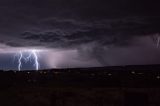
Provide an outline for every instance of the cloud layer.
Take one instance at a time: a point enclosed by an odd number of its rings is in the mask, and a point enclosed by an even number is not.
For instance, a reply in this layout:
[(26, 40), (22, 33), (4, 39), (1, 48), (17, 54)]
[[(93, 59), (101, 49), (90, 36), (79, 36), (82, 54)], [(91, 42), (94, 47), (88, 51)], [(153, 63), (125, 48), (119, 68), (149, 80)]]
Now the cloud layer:
[[(50, 67), (77, 67), (102, 66), (115, 65), (138, 64), (145, 64), (160, 63), (159, 58), (159, 50), (156, 46), (158, 41), (160, 30), (160, 16), (156, 13), (159, 13), (159, 7), (155, 1), (151, 3), (143, 0), (142, 1), (134, 0), (115, 0), (111, 1), (101, 0), (71, 0), (67, 1), (63, 0), (21, 0), (13, 0), (15, 1), (7, 0), (1, 0), (0, 3), (0, 24), (0, 49), (1, 55), (6, 53), (17, 52), (20, 50), (29, 48), (36, 49), (40, 48), (44, 50), (49, 50), (50, 52), (45, 53), (45, 58), (41, 59)], [(59, 57), (59, 59), (54, 57)]]

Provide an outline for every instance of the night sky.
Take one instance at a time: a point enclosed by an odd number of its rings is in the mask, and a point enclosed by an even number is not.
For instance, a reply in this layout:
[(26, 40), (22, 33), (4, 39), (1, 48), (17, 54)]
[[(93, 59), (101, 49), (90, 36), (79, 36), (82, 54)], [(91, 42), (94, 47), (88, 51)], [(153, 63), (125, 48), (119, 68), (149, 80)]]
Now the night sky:
[[(110, 66), (125, 65), (160, 64), (160, 49), (159, 45), (160, 39), (160, 15), (159, 13), (160, 7), (158, 2), (153, 0), (152, 1), (142, 0), (0, 0), (0, 69), (8, 70), (9, 69), (16, 70), (18, 65), (19, 52), (24, 50), (27, 51), (25, 55), (29, 54), (31, 50), (38, 50), (37, 54), (40, 65), (40, 69), (53, 68), (62, 68), (85, 67)], [(22, 60), (23, 65), (21, 68), (24, 70), (35, 69), (34, 65), (34, 61), (24, 62), (26, 61)]]

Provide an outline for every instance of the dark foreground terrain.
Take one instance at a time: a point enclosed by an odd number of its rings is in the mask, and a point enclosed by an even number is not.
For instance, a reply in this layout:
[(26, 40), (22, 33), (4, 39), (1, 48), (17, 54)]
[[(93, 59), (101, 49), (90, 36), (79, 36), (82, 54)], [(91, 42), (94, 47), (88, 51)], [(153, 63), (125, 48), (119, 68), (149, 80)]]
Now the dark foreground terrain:
[(146, 66), (131, 66), (111, 67), (89, 68), (65, 69), (58, 69), (35, 71), (0, 71), (0, 106), (160, 106), (160, 65), (148, 65)]

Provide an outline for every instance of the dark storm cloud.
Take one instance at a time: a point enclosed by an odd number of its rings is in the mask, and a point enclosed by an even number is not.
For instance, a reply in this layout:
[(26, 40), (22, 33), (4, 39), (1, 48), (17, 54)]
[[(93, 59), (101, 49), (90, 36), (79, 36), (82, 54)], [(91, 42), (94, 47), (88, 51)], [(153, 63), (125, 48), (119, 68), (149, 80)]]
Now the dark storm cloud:
[[(103, 45), (113, 44), (120, 45), (124, 45), (128, 43), (130, 39), (134, 36), (138, 36), (151, 34), (151, 35), (159, 32), (159, 23), (160, 23), (158, 15), (154, 16), (152, 13), (156, 13), (157, 9), (158, 8), (154, 2), (150, 3), (146, 1), (139, 1), (115, 0), (111, 1), (101, 0), (102, 1), (94, 0), (71, 0), (67, 1), (61, 0), (26, 0), (17, 0), (13, 1), (9, 0), (4, 1), (2, 0), (0, 4), (1, 11), (0, 17), (1, 27), (0, 31), (1, 35), (0, 34), (2, 40), (1, 42), (11, 46), (23, 46), (42, 45), (46, 43), (54, 43), (49, 45), (60, 45), (61, 47), (66, 46), (70, 46), (77, 45), (90, 42), (98, 42)], [(7, 40), (12, 37), (14, 37), (14, 40)], [(9, 36), (4, 40), (4, 36)], [(151, 11), (155, 11), (151, 13)]]
[[(136, 0), (83, 0), (23, 0), (1, 0), (0, 3), (0, 43), (10, 46), (15, 47), (41, 46), (48, 48), (60, 48), (65, 50), (68, 49), (76, 49), (78, 52), (78, 59), (91, 60), (96, 60), (103, 65), (112, 65), (132, 63), (138, 63), (138, 59), (142, 63), (147, 63), (160, 62), (156, 60), (160, 58), (159, 54), (158, 56), (159, 50), (153, 49), (155, 45), (151, 47), (147, 45), (153, 45), (152, 39), (149, 38), (156, 36), (154, 35), (160, 32), (159, 27), (160, 29), (159, 4), (153, 1), (151, 2), (140, 0), (142, 1)], [(137, 43), (136, 37), (143, 37), (143, 43)], [(146, 60), (146, 57), (151, 54), (152, 60)], [(143, 45), (141, 49), (140, 48), (138, 49), (133, 46)], [(134, 54), (134, 51), (137, 57), (131, 58)], [(143, 53), (149, 54), (146, 56), (142, 56)], [(127, 59), (121, 54), (126, 54)], [(142, 49), (146, 47), (147, 50)], [(156, 55), (157, 59), (154, 59)], [(65, 65), (66, 63), (62, 64)]]
[[(136, 19), (125, 19), (125, 17), (139, 16), (154, 16), (149, 12), (152, 10), (154, 14), (157, 8), (154, 2), (150, 3), (146, 2), (131, 0), (132, 1), (122, 0), (115, 0), (111, 1), (101, 0), (71, 0), (67, 1), (61, 0), (23, 0), (13, 0), (15, 1), (7, 0), (1, 0), (0, 3), (0, 13), (1, 11), (0, 18), (1, 27), (0, 31), (2, 35), (1, 36), (14, 36), (16, 37), (21, 34), (27, 31), (33, 33), (32, 31), (43, 33), (49, 30), (54, 33), (53, 29), (54, 30), (59, 30), (60, 34), (68, 35), (74, 36), (74, 34), (83, 34), (83, 36), (90, 33), (94, 36), (104, 36), (98, 33), (102, 30), (102, 33), (109, 34), (107, 35), (112, 37), (112, 33), (120, 33), (120, 35), (125, 34), (133, 34), (146, 33), (143, 31), (152, 32), (158, 28), (156, 27), (159, 23), (154, 22), (153, 23), (154, 19), (149, 19), (151, 18), (139, 20), (139, 17)], [(148, 21), (144, 24), (137, 23), (136, 20), (141, 21)], [(93, 35), (96, 31), (99, 35)], [(147, 11), (151, 8), (153, 8), (149, 11)], [(118, 36), (117, 34), (113, 34), (114, 35)], [(147, 14), (145, 14), (146, 10)], [(66, 39), (68, 38), (63, 38)]]
[(54, 27), (53, 25), (53, 30), (47, 31), (42, 31), (36, 32), (30, 31), (22, 33), (21, 36), (22, 39), (30, 40), (34, 40), (38, 42), (49, 43), (56, 45), (55, 44), (67, 47), (68, 46), (72, 47), (73, 46), (94, 42), (96, 42), (101, 45), (103, 46), (107, 45), (111, 45), (124, 46), (129, 44), (131, 39), (138, 36), (153, 36), (158, 33), (160, 32), (159, 28), (160, 22), (160, 17), (128, 17), (126, 18), (114, 19), (98, 20), (100, 21), (96, 20), (94, 22), (86, 21), (77, 21), (73, 19), (67, 20), (63, 20), (59, 21), (55, 20), (50, 21), (49, 25), (47, 24), (49, 23), (44, 23), (41, 25), (46, 25), (48, 26), (53, 23), (56, 25)]

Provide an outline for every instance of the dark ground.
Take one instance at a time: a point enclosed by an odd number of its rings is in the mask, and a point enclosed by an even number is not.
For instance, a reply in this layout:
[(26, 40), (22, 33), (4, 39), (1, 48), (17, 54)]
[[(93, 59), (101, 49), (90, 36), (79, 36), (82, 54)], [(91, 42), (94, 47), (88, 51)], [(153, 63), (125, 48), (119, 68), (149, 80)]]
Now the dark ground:
[(159, 100), (160, 96), (160, 70), (159, 72), (160, 66), (158, 65), (152, 65), (148, 66), (134, 66), (112, 67), (94, 68), (78, 69), (42, 70), (37, 72), (33, 71), (26, 71), (20, 72), (16, 71), (6, 71), (8, 72), (1, 71), (0, 74), (0, 106), (159, 106), (160, 102)]

